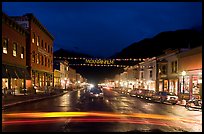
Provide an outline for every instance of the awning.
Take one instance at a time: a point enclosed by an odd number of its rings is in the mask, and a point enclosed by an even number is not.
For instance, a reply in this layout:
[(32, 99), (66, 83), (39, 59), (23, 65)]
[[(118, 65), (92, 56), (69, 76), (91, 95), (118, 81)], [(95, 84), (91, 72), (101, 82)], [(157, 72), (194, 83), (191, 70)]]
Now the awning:
[(11, 79), (12, 78), (18, 78), (18, 76), (17, 76), (15, 67), (9, 66), (10, 65), (5, 65), (5, 67), (8, 71), (8, 73)]
[(29, 79), (30, 81), (31, 77), (27, 69), (22, 69), (25, 77), (25, 79)]
[(16, 72), (18, 76), (20, 79), (24, 79), (25, 77), (22, 69), (17, 67), (16, 68)]
[(2, 78), (9, 78), (9, 76), (6, 71), (6, 69), (2, 63)]
[(29, 74), (27, 69), (25, 68), (18, 68), (17, 66), (17, 70), (19, 78), (26, 79), (31, 79), (30, 75)]

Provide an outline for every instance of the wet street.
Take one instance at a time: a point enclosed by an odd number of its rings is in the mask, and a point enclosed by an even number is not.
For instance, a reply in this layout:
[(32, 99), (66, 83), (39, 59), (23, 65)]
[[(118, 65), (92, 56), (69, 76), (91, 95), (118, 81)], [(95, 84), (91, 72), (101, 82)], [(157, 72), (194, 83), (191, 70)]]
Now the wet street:
[[(61, 96), (40, 101), (21, 105), (6, 109), (2, 113), (2, 131), (5, 132), (21, 131), (44, 132), (85, 132), (89, 131), (122, 132), (186, 132), (184, 131), (193, 132), (202, 132), (202, 111), (189, 111), (182, 106), (176, 105), (155, 103), (150, 101), (135, 97), (131, 97), (125, 94), (121, 94), (117, 92), (112, 90), (104, 89), (104, 99), (88, 99), (85, 94), (85, 90), (81, 88), (81, 90), (69, 92)], [(42, 113), (49, 113), (51, 112), (57, 112), (47, 115)], [(26, 117), (31, 114), (36, 115), (31, 117)], [(13, 117), (7, 115), (9, 114), (14, 114)], [(30, 113), (28, 114), (24, 114), (21, 116), (22, 113)]]

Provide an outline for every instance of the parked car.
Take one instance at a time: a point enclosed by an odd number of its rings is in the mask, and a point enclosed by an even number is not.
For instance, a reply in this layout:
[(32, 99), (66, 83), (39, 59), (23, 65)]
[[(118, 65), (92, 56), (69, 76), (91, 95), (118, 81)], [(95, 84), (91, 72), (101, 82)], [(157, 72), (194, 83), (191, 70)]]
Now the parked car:
[(186, 109), (191, 110), (202, 110), (202, 100), (200, 99), (192, 99), (188, 101), (187, 102), (185, 106)]
[(146, 91), (144, 90), (146, 89), (138, 89), (136, 93), (136, 96), (140, 98), (143, 98)]
[(154, 101), (158, 101), (162, 103), (167, 102), (171, 103), (175, 105), (178, 101), (178, 97), (175, 93), (171, 92), (159, 91), (160, 92), (156, 92), (152, 97), (153, 102)]
[(144, 98), (148, 100), (151, 100), (153, 95), (156, 93), (154, 90), (148, 90), (145, 95)]
[(132, 90), (131, 88), (126, 88), (125, 90), (125, 94), (129, 94)]
[(130, 96), (135, 97), (137, 94), (138, 89), (134, 89), (130, 91)]

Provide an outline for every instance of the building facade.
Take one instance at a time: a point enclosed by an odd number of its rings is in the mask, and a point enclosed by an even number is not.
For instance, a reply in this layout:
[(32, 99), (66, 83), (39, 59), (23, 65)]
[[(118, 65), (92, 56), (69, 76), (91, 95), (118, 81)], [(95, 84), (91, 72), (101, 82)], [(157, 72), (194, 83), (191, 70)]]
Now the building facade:
[(53, 37), (46, 29), (37, 19), (33, 14), (24, 14), (26, 15), (12, 17), (10, 17), (25, 28), (25, 29), (29, 31), (28, 42), (26, 54), (27, 54), (27, 64), (29, 73), (31, 76), (32, 80), (29, 86), (31, 86), (29, 87), (35, 86), (42, 90), (53, 86), (53, 42), (54, 38)]
[(67, 89), (65, 88), (68, 87), (69, 83), (70, 79), (69, 81), (68, 73), (69, 67), (68, 61), (64, 60), (54, 60), (54, 87), (58, 87), (63, 89)]
[(178, 55), (178, 66), (179, 84), (180, 89), (179, 92), (182, 98), (186, 99), (190, 99), (193, 97), (198, 98), (202, 98), (202, 46), (191, 49), (191, 50), (183, 52)]
[(28, 32), (22, 27), (8, 16), (6, 14), (2, 13), (2, 89), (5, 94), (11, 91), (13, 89), (15, 94), (16, 93), (22, 92), (22, 89), (26, 89), (31, 81), (31, 78), (28, 72), (26, 62), (27, 55), (26, 54), (27, 44), (26, 46), (27, 40)]
[(138, 88), (146, 89), (150, 90), (154, 90), (155, 92), (156, 88), (156, 57), (151, 57), (153, 58), (148, 58), (143, 61), (144, 62), (139, 63), (140, 68), (139, 79)]

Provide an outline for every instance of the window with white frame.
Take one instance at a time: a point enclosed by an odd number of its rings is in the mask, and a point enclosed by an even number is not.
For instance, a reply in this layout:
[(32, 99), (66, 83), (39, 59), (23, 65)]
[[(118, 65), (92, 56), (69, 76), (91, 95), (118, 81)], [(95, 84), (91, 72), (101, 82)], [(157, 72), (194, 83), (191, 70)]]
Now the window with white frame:
[(32, 43), (35, 43), (35, 33), (33, 31)]
[(8, 50), (8, 39), (3, 39), (3, 46), (2, 44), (3, 48), (3, 53), (6, 54), (7, 54)]
[(25, 58), (24, 57), (24, 47), (21, 47), (21, 59)]
[(13, 56), (15, 56), (16, 58), (17, 52), (17, 43), (13, 43)]
[(41, 45), (40, 44), (40, 37), (38, 35), (37, 40), (37, 46)]

